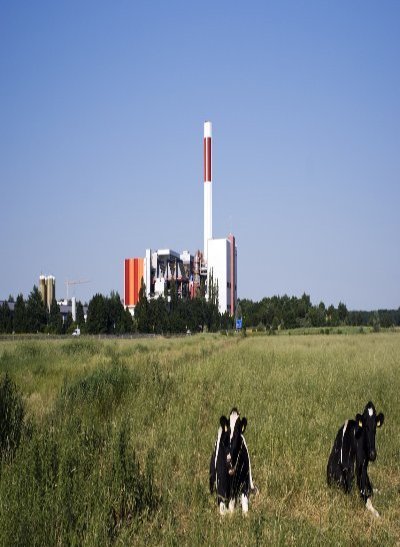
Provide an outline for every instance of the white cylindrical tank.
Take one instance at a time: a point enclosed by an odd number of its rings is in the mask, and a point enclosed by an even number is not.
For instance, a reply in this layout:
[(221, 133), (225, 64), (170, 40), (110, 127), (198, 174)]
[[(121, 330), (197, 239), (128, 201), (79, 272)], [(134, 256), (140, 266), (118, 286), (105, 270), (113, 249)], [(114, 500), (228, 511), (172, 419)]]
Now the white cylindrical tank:
[(76, 321), (76, 298), (74, 295), (71, 300), (72, 308), (72, 318), (75, 323)]

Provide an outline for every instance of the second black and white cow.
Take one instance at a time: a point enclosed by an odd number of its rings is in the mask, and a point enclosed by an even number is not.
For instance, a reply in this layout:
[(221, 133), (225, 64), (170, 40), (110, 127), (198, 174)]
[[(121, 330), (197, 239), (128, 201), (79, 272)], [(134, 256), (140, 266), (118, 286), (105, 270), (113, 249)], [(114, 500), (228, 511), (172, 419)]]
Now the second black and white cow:
[(230, 414), (229, 420), (230, 428), (230, 462), (229, 475), (231, 479), (230, 485), (229, 502), (229, 510), (233, 511), (236, 503), (240, 498), (243, 514), (248, 512), (249, 495), (251, 491), (255, 491), (255, 489), (252, 478), (250, 459), (246, 442), (243, 434), (247, 426), (247, 421), (246, 417), (241, 418), (237, 408), (233, 408)]
[(327, 479), (328, 485), (337, 484), (347, 493), (351, 491), (354, 478), (354, 465), (358, 489), (367, 509), (378, 518), (379, 514), (373, 506), (371, 500), (373, 489), (367, 471), (369, 462), (376, 459), (376, 448), (375, 444), (376, 428), (381, 427), (384, 421), (384, 416), (381, 412), (378, 416), (372, 402), (368, 402), (362, 415), (357, 414), (355, 420), (347, 420), (338, 432), (330, 455), (327, 467)]

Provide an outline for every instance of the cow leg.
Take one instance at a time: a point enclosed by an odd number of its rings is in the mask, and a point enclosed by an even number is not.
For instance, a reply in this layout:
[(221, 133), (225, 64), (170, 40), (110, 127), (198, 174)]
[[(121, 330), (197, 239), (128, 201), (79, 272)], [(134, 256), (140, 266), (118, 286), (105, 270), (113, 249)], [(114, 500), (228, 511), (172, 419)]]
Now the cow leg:
[(331, 452), (328, 462), (327, 469), (327, 482), (328, 486), (335, 484), (345, 489), (345, 471), (340, 456), (341, 456), (340, 449), (337, 445), (338, 441), (336, 440)]
[(371, 499), (371, 497), (373, 493), (373, 489), (369, 478), (367, 472), (367, 465), (365, 465), (365, 482), (364, 493), (366, 497), (367, 495), (366, 503), (366, 507), (375, 517), (379, 518), (380, 516), (377, 510), (373, 507)]
[(257, 488), (254, 484), (252, 476), (251, 465), (250, 458), (246, 442), (244, 438), (245, 437), (242, 437), (244, 445), (247, 455), (249, 470), (249, 479), (250, 491), (256, 493), (257, 493)]
[(227, 511), (226, 506), (224, 501), (220, 501), (219, 504), (219, 508), (220, 514), (221, 516), (225, 515)]
[(377, 510), (373, 507), (372, 502), (370, 497), (369, 496), (366, 502), (366, 506), (367, 510), (371, 512), (375, 517), (379, 518), (380, 516)]
[(372, 496), (374, 489), (373, 488), (366, 470), (366, 484), (365, 488), (366, 494), (368, 497)]
[(211, 457), (210, 463), (209, 480), (209, 489), (211, 494), (213, 494), (215, 486), (216, 478), (215, 459), (215, 451), (214, 451)]
[(368, 499), (372, 496), (373, 490), (367, 473), (368, 461), (364, 460), (361, 465), (357, 467), (356, 471), (357, 475), (357, 481), (360, 494), (364, 502), (367, 503)]
[(347, 494), (351, 491), (354, 478), (354, 467), (352, 464), (350, 467), (344, 470), (343, 469), (344, 485), (344, 489)]
[(351, 431), (348, 427), (348, 421), (346, 421), (343, 427), (342, 434), (341, 444), (340, 449), (340, 462), (339, 466), (340, 470), (340, 478), (341, 484), (345, 492), (348, 493), (351, 491), (354, 477), (354, 467), (355, 455), (352, 449), (352, 440)]
[(248, 496), (244, 495), (246, 494), (241, 494), (241, 500), (242, 510), (243, 514), (247, 514), (248, 512)]
[(229, 510), (232, 514), (234, 512), (235, 506), (235, 499), (233, 498), (231, 498), (229, 502)]
[(357, 484), (359, 491), (360, 494), (363, 499), (364, 502), (367, 502), (367, 498), (364, 493), (365, 481), (365, 473), (363, 473), (363, 470), (364, 464), (362, 464), (356, 466), (356, 472)]

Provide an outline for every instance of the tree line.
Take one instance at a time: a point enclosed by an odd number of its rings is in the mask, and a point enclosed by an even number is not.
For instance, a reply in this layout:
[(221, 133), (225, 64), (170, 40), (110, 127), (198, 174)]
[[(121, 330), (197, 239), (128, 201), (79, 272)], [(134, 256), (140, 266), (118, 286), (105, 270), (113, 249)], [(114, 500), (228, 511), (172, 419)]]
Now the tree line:
[[(142, 282), (134, 317), (125, 309), (117, 292), (113, 292), (108, 296), (96, 293), (88, 304), (86, 321), (82, 302), (76, 303), (76, 321), (73, 321), (72, 314), (62, 315), (56, 300), (52, 302), (48, 311), (36, 286), (34, 286), (26, 302), (20, 293), (15, 301), (12, 297), (0, 306), (0, 333), (31, 333), (70, 334), (78, 326), (82, 333), (119, 335), (138, 332), (155, 334), (178, 333), (228, 330), (234, 328), (234, 318), (227, 313), (221, 314), (218, 310), (218, 287), (210, 283), (207, 299), (202, 286), (195, 298), (180, 298), (174, 282), (164, 297), (147, 300), (145, 286)], [(349, 311), (344, 303), (340, 302), (336, 309), (333, 305), (327, 306), (322, 302), (313, 306), (309, 295), (304, 294), (300, 297), (281, 296), (265, 297), (259, 302), (246, 299), (239, 300), (236, 315), (242, 318), (244, 328), (249, 327), (273, 332), (279, 329), (286, 329), (316, 327), (334, 327), (343, 325), (360, 326), (372, 326), (376, 329), (400, 326), (400, 308), (396, 310), (361, 311)], [(14, 302), (14, 311), (10, 309), (8, 302)]]
[(396, 310), (356, 311), (349, 311), (344, 303), (340, 302), (337, 308), (332, 305), (326, 306), (323, 301), (317, 305), (313, 305), (309, 295), (304, 293), (300, 298), (294, 296), (290, 297), (286, 295), (282, 296), (265, 297), (257, 303), (247, 299), (240, 300), (240, 305), (244, 326), (269, 330), (317, 327), (335, 327), (344, 325), (357, 326), (371, 326), (375, 328), (400, 326), (400, 308)]
[(211, 281), (207, 298), (206, 300), (204, 287), (200, 288), (195, 298), (180, 298), (173, 282), (168, 294), (159, 298), (147, 300), (146, 296), (145, 285), (142, 283), (137, 304), (135, 308), (135, 322), (138, 331), (142, 333), (152, 333), (156, 334), (169, 333), (201, 332), (205, 331), (215, 332), (221, 329), (232, 329), (234, 320), (228, 313), (220, 314), (218, 304), (218, 291)]
[[(35, 285), (26, 301), (20, 293), (15, 300), (11, 297), (0, 306), (0, 333), (32, 333), (71, 334), (76, 327), (80, 328), (82, 333), (95, 334), (122, 334), (134, 331), (132, 316), (123, 306), (117, 292), (113, 292), (107, 297), (97, 294), (90, 300), (87, 311), (87, 317), (85, 322), (84, 305), (80, 302), (76, 302), (76, 318), (74, 322), (70, 311), (64, 316), (55, 298), (51, 303), (49, 311), (46, 307), (39, 290)], [(14, 303), (13, 312), (8, 304)]]
[[(39, 290), (35, 285), (26, 302), (21, 293), (14, 302), (13, 296), (0, 306), (0, 333), (6, 334), (17, 333), (71, 334), (77, 326), (83, 334), (97, 334), (120, 335), (138, 332), (155, 334), (197, 332), (207, 330), (214, 333), (221, 328), (227, 329), (233, 327), (233, 319), (227, 314), (219, 314), (217, 291), (212, 287), (209, 292), (209, 299), (205, 298), (204, 291), (200, 291), (197, 297), (193, 299), (180, 297), (174, 283), (164, 297), (147, 300), (145, 286), (142, 282), (134, 317), (123, 305), (118, 292), (111, 292), (110, 296), (95, 294), (88, 304), (86, 320), (82, 303), (78, 301), (76, 305), (76, 321), (73, 321), (72, 314), (63, 315), (57, 302), (53, 300), (48, 311), (45, 305)], [(13, 305), (13, 312), (9, 305), (12, 301)]]

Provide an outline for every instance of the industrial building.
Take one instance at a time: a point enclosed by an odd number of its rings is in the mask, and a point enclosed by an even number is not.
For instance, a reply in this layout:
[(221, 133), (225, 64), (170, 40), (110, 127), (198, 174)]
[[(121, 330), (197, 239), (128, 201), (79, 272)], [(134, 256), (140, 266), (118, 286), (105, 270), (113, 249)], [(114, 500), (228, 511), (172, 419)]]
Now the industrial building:
[(211, 282), (218, 291), (218, 302), (220, 314), (227, 312), (231, 315), (235, 314), (237, 298), (237, 251), (235, 237), (231, 234), (226, 238), (214, 239), (212, 233), (212, 123), (208, 121), (204, 123), (204, 138), (203, 143), (204, 165), (204, 246), (203, 251), (198, 250), (193, 256), (187, 249), (181, 253), (168, 249), (154, 250), (146, 249), (144, 257), (124, 259), (124, 305), (133, 313), (139, 298), (139, 293), (143, 280), (147, 299), (156, 298), (160, 296), (168, 296), (172, 283), (174, 283), (179, 296), (184, 298), (196, 296), (203, 281), (206, 291)]

